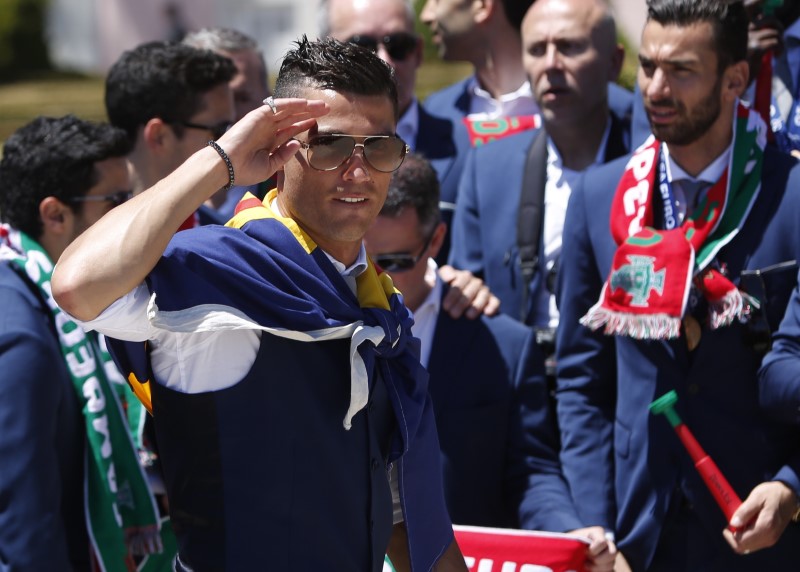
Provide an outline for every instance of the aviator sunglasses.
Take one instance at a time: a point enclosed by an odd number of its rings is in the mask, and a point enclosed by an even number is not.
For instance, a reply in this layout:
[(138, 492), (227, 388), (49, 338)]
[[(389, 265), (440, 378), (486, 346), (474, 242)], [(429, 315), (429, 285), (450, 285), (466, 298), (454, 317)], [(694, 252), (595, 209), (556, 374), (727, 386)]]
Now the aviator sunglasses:
[(220, 138), (229, 130), (232, 125), (232, 123), (228, 121), (224, 121), (214, 125), (207, 125), (189, 122), (187, 121), (174, 121), (172, 122), (168, 122), (187, 128), (209, 131), (212, 135), (213, 140), (216, 140)]
[(419, 254), (416, 256), (408, 252), (377, 254), (372, 257), (373, 262), (389, 273), (405, 272), (412, 269), (423, 257), (428, 250), (435, 232), (436, 227), (434, 227), (434, 231), (430, 233), (426, 241)]
[[(330, 134), (315, 137), (306, 142), (297, 140), (306, 151), (307, 161), (312, 168), (322, 171), (331, 171), (337, 169), (352, 157), (356, 147), (361, 147), (366, 163), (379, 172), (389, 173), (399, 168), (410, 149), (402, 139), (395, 135), (360, 136), (343, 134)], [(363, 142), (357, 143), (357, 138)]]
[(98, 202), (107, 201), (112, 203), (115, 208), (133, 197), (133, 191), (121, 191), (119, 192), (107, 195), (103, 195), (81, 196), (71, 198), (67, 201), (71, 203), (90, 202)]
[(354, 35), (347, 41), (377, 53), (379, 43), (384, 45), (386, 51), (393, 60), (402, 61), (409, 57), (416, 48), (419, 39), (413, 34), (402, 32), (398, 32), (380, 37), (376, 37), (368, 35)]

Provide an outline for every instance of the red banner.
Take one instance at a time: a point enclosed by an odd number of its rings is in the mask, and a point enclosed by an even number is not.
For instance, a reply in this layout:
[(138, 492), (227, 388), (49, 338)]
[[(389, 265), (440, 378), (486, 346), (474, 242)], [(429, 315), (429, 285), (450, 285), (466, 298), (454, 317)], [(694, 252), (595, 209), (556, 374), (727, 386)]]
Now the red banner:
[(588, 539), (558, 533), (463, 526), (454, 526), (455, 536), (470, 572), (585, 572), (586, 550), (588, 546)]

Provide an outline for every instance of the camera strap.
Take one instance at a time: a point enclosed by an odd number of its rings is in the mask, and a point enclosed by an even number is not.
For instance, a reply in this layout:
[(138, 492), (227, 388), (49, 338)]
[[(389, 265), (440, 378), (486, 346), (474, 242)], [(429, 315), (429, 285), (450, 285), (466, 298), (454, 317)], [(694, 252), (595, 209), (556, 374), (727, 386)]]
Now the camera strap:
[(530, 314), (529, 301), (531, 284), (539, 265), (539, 254), (544, 214), (544, 200), (547, 175), (547, 135), (544, 129), (540, 129), (531, 143), (526, 157), (517, 222), (517, 240), (522, 280), (522, 293), (520, 313), (520, 322), (527, 323)]

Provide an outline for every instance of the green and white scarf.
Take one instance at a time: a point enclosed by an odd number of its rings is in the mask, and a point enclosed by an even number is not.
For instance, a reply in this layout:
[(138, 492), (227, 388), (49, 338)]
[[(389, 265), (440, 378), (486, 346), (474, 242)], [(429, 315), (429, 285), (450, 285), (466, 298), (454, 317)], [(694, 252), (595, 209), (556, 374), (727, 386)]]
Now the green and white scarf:
[(129, 434), (128, 426), (115, 390), (109, 382), (106, 370), (115, 367), (107, 354), (103, 357), (94, 337), (88, 334), (58, 307), (52, 296), (50, 281), (54, 265), (40, 245), (25, 234), (4, 225), (0, 230), (0, 260), (7, 260), (19, 267), (40, 290), (53, 317), (63, 356), (75, 390), (82, 405), (88, 444), (85, 460), (85, 512), (89, 534), (100, 570), (108, 572), (137, 570), (134, 557), (163, 552), (155, 501), (139, 464), (135, 447)]

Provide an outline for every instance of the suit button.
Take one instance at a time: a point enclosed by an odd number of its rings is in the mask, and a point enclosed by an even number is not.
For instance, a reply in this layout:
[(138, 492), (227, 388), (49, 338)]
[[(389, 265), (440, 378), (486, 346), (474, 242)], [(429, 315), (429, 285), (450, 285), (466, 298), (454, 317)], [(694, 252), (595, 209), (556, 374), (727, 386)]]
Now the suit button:
[(690, 384), (689, 383), (688, 390), (689, 394), (694, 396), (698, 394), (700, 390), (699, 385), (694, 383)]

